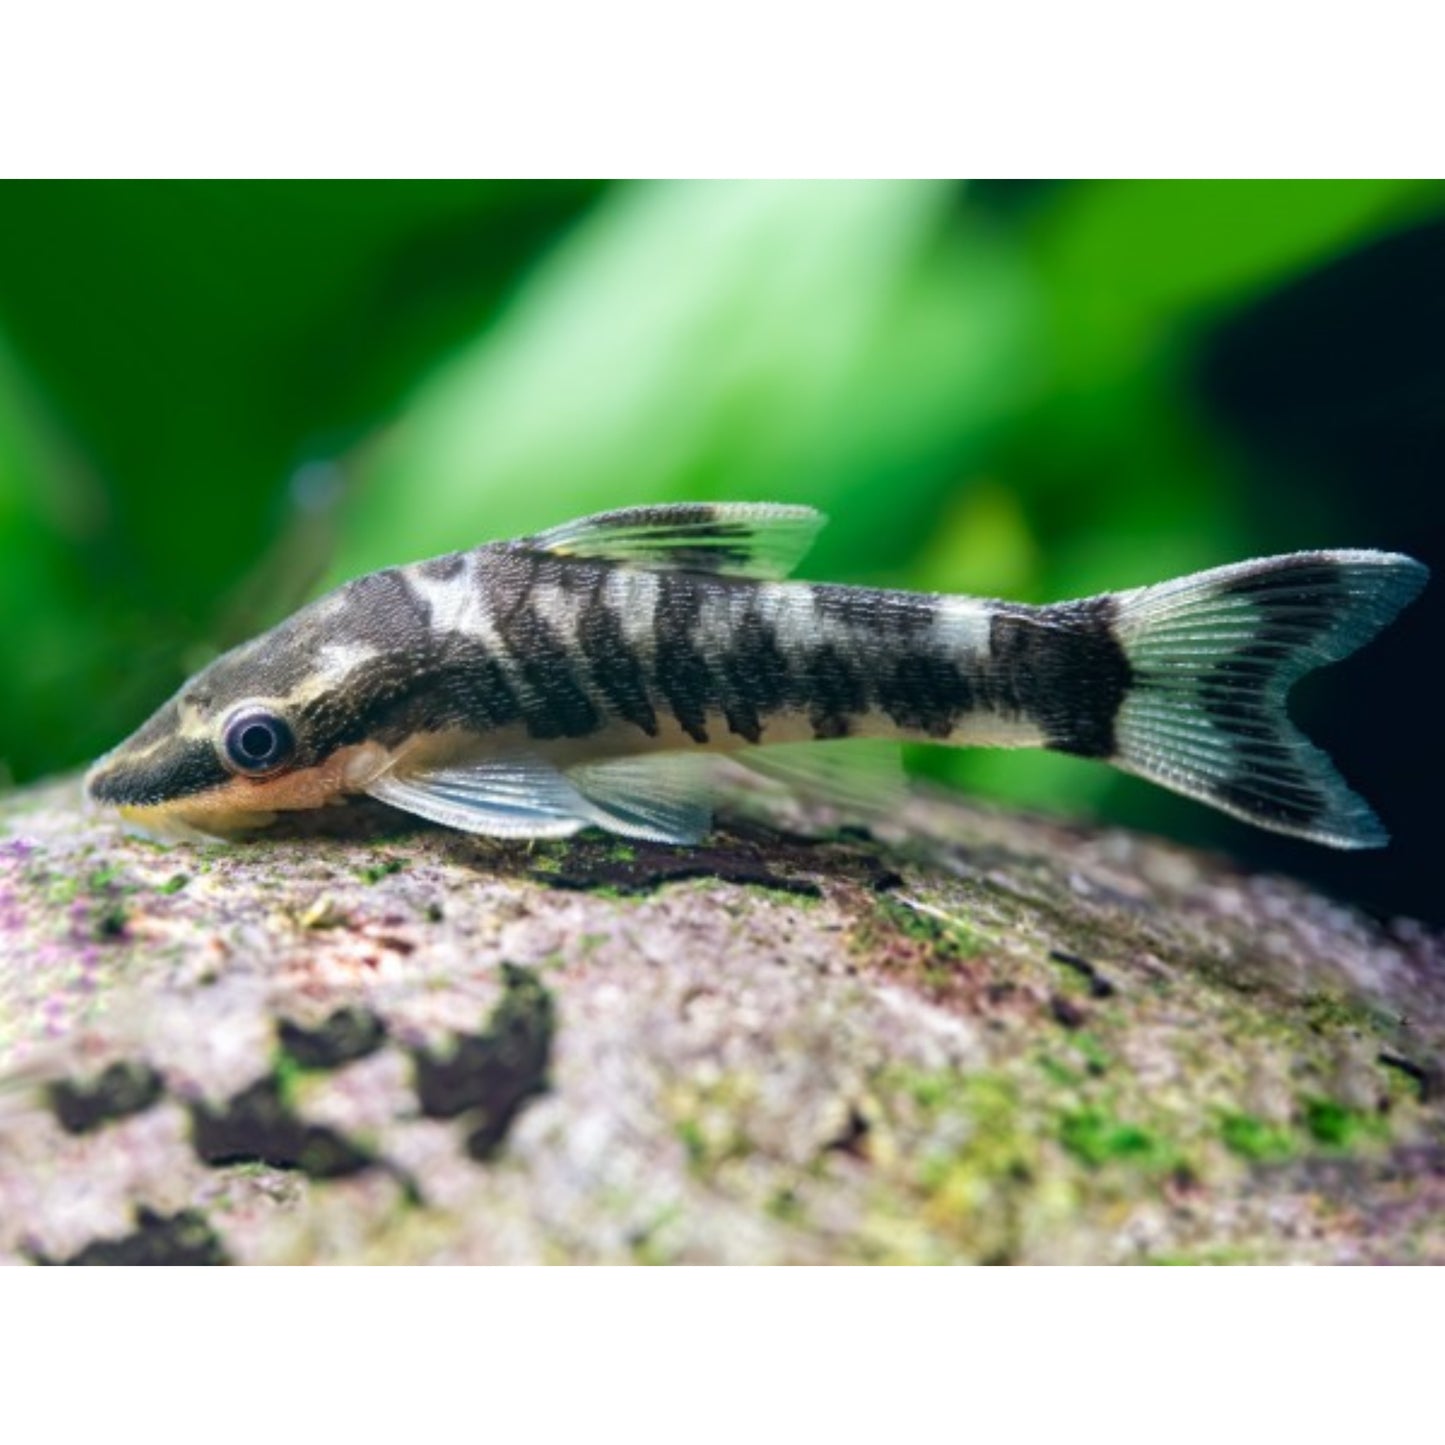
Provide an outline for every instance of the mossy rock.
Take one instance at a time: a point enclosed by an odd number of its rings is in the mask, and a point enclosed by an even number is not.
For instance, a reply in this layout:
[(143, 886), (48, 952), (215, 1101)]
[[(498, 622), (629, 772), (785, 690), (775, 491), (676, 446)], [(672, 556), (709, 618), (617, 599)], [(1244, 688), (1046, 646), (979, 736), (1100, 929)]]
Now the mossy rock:
[(0, 1258), (16, 1262), (424, 1261), (1445, 1262), (1445, 938), (1413, 922), (1377, 922), (1284, 879), (1242, 875), (1224, 861), (1118, 831), (1092, 831), (923, 795), (876, 837), (796, 807), (767, 827), (736, 822), (691, 851), (592, 837), (528, 848), (424, 828), (376, 807), (344, 809), (238, 845), (164, 847), (127, 836), (62, 783), (0, 800)]

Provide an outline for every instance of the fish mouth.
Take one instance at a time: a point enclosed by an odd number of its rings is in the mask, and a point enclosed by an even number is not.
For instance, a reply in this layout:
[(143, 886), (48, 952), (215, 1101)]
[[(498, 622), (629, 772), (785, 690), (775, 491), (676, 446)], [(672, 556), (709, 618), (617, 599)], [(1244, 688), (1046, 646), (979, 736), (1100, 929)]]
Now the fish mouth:
[(85, 776), (85, 792), (92, 805), (117, 809), (128, 830), (164, 842), (211, 840), (270, 823), (275, 814), (245, 805), (249, 800), (236, 796), (235, 778), (222, 764), (209, 741), (173, 735), (152, 740), (139, 733), (99, 760)]
[(196, 756), (138, 761), (118, 753), (97, 763), (85, 779), (85, 792), (92, 805), (116, 810), (128, 830), (159, 841), (215, 841), (269, 825), (277, 815), (262, 799), (250, 796), (245, 784), (217, 763), (212, 766)]
[(162, 841), (227, 839), (271, 825), (279, 813), (315, 809), (340, 800), (342, 794), (360, 791), (393, 761), (387, 750), (371, 742), (343, 749), (318, 765), (262, 778), (238, 777), (222, 763), (209, 740), (175, 735), (137, 745), (139, 733), (96, 762), (85, 777), (84, 788), (90, 804), (117, 810), (129, 829)]
[(279, 813), (318, 808), (338, 800), (343, 793), (356, 790), (381, 767), (376, 748), (347, 749), (321, 765), (260, 779), (236, 776), (221, 764), (208, 744), (181, 739), (136, 756), (123, 747), (99, 761), (87, 775), (85, 787), (91, 803), (116, 809), (130, 827), (163, 840), (226, 838), (269, 826)]
[(265, 827), (275, 821), (276, 814), (272, 812), (187, 812), (184, 807), (170, 806), (141, 807), (121, 804), (117, 809), (127, 832), (160, 842), (213, 842)]
[(274, 820), (275, 813), (239, 807), (228, 785), (169, 798), (157, 798), (151, 790), (139, 790), (133, 773), (118, 774), (98, 766), (86, 777), (85, 788), (91, 807), (115, 811), (123, 821), (124, 831), (162, 843), (214, 841), (254, 828), (264, 827)]

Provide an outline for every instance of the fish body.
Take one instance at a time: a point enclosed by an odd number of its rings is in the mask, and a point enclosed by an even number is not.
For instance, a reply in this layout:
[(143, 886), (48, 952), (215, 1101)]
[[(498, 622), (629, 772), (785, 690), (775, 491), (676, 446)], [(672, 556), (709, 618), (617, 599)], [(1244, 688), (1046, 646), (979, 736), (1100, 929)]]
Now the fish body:
[(703, 836), (724, 779), (716, 760), (846, 793), (848, 746), (869, 740), (1040, 747), (1109, 761), (1261, 825), (1343, 848), (1383, 844), (1379, 821), (1286, 718), (1285, 692), (1304, 671), (1347, 655), (1381, 629), (1425, 585), (1426, 569), (1402, 555), (1368, 551), (1309, 552), (1247, 562), (1148, 588), (1045, 606), (786, 580), (823, 522), (811, 508), (721, 504), (633, 508), (354, 579), (211, 664), (88, 774), (90, 796), (156, 828), (225, 832), (362, 793), (456, 828), (504, 837), (564, 836), (587, 826), (685, 844)]

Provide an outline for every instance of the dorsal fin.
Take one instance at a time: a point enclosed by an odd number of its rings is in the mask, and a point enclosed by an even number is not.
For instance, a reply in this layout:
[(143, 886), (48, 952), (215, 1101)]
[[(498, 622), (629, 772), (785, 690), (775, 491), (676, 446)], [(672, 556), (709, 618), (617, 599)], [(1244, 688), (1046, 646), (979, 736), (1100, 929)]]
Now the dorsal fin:
[(640, 506), (598, 514), (558, 526), (526, 539), (525, 545), (558, 555), (597, 559), (646, 568), (703, 572), (762, 580), (786, 578), (800, 562), (827, 518), (810, 507), (774, 504), (717, 504)]

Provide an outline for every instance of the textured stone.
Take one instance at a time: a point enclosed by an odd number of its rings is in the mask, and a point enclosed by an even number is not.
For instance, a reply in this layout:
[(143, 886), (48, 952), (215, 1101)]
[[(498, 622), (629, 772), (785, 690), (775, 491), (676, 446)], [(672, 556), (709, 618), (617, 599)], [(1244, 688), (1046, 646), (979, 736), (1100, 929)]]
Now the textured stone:
[(85, 810), (67, 782), (0, 800), (0, 1258), (14, 1262), (667, 1261), (1445, 1261), (1445, 938), (1411, 922), (1380, 923), (1280, 878), (1243, 876), (1224, 861), (1137, 836), (987, 812), (957, 800), (922, 795), (874, 838), (792, 807), (776, 832), (738, 821), (692, 851), (594, 837), (527, 848), (424, 828), (378, 808), (348, 808), (239, 845), (154, 845)]

